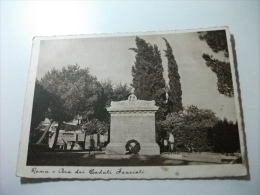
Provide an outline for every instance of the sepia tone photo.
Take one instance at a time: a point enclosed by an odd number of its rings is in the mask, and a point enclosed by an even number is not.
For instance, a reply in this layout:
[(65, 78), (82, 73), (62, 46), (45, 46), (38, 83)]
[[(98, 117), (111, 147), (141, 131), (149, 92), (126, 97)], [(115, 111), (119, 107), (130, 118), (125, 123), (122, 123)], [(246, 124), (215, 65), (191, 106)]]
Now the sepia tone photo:
[(17, 175), (21, 177), (40, 178), (74, 178), (97, 179), (151, 179), (228, 177), (243, 176), (247, 174), (247, 164), (246, 159), (244, 137), (238, 91), (238, 85), (229, 31), (227, 27), (194, 30), (102, 35), (91, 35), (44, 37), (35, 37), (33, 43), (32, 56), (27, 88), (17, 170)]

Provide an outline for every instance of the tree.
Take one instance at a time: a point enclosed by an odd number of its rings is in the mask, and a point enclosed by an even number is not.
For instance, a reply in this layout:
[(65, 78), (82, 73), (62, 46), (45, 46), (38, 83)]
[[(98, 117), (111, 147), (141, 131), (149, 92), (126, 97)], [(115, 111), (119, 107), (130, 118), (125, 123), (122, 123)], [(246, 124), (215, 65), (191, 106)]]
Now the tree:
[(31, 130), (33, 130), (45, 119), (50, 103), (50, 93), (46, 90), (43, 87), (39, 82), (38, 79), (35, 84), (35, 88), (34, 95), (32, 112), (31, 125)]
[(159, 51), (157, 46), (155, 45), (153, 46), (149, 44), (144, 40), (138, 37), (136, 37), (136, 44), (137, 48), (130, 48), (130, 50), (132, 50), (137, 53), (136, 54), (135, 59), (135, 64), (132, 68), (132, 74), (133, 78), (132, 87), (134, 87), (135, 91), (135, 95), (136, 95), (138, 99), (149, 100), (154, 100), (159, 97), (158, 96), (158, 91), (165, 87), (165, 81), (163, 77), (163, 69), (160, 51)]
[(221, 153), (232, 153), (239, 152), (240, 150), (239, 133), (238, 128), (238, 124), (231, 121), (227, 121), (227, 119), (223, 119), (225, 120), (219, 120), (213, 128), (209, 129), (208, 136), (214, 152)]
[(189, 106), (188, 108), (178, 113), (170, 113), (162, 123), (162, 131), (168, 132), (172, 133), (175, 137), (175, 142), (178, 148), (182, 151), (196, 152), (209, 151), (213, 151), (209, 141), (207, 132), (209, 128), (212, 128), (216, 124), (218, 119), (215, 115), (211, 110), (203, 109), (199, 109), (195, 106)]
[(59, 101), (58, 97), (48, 91), (42, 86), (38, 80), (37, 80), (35, 84), (35, 89), (34, 94), (33, 105), (31, 123), (31, 129), (30, 134), (33, 135), (35, 131), (35, 128), (39, 126), (39, 125), (45, 118), (49, 118), (50, 120), (50, 124), (48, 128), (45, 128), (45, 130), (41, 137), (36, 139), (39, 139), (36, 144), (41, 144), (41, 143), (45, 137), (52, 123), (54, 122), (53, 119), (58, 120), (59, 120), (61, 116), (59, 115), (62, 115), (64, 121), (68, 120), (72, 120), (71, 119), (67, 111), (64, 110)]
[(132, 88), (130, 87), (126, 84), (123, 85), (120, 81), (120, 83), (116, 85), (115, 89), (113, 91), (113, 96), (112, 100), (114, 101), (118, 101), (127, 100), (128, 97), (131, 93)]
[(52, 107), (52, 110), (50, 118), (59, 123), (56, 132), (54, 142), (54, 147), (55, 147), (61, 125), (64, 121), (70, 121), (78, 115), (82, 116), (84, 121), (88, 121), (95, 118), (101, 121), (105, 119), (107, 115), (107, 111), (105, 109), (104, 91), (101, 85), (97, 80), (96, 77), (91, 76), (88, 69), (82, 69), (77, 65), (72, 65), (59, 70), (53, 69), (49, 72), (47, 72), (40, 82), (44, 87), (47, 90), (58, 98)]
[(163, 38), (166, 44), (167, 49), (163, 51), (165, 51), (165, 56), (167, 57), (168, 63), (168, 70), (169, 84), (170, 92), (169, 90), (169, 95), (173, 104), (172, 112), (177, 112), (181, 111), (183, 107), (182, 104), (182, 93), (180, 80), (180, 76), (178, 72), (178, 66), (176, 62), (175, 58), (173, 54), (172, 48), (168, 42), (165, 38)]
[(50, 97), (51, 97), (50, 93), (41, 86), (38, 80), (36, 80), (34, 94), (33, 104), (31, 121), (30, 132), (30, 142), (32, 143), (38, 142), (41, 143), (45, 136), (45, 135), (40, 138), (40, 142), (39, 141), (37, 142), (37, 141), (41, 132), (36, 130), (36, 129), (45, 118), (49, 108), (50, 104)]
[[(218, 91), (222, 94), (228, 97), (233, 97), (234, 95), (231, 70), (230, 63), (228, 62), (220, 61), (205, 53), (204, 52), (202, 56), (206, 62), (206, 65), (211, 68), (211, 69), (216, 75), (218, 79), (217, 88), (218, 86)], [(199, 37), (201, 40), (205, 40), (211, 49), (216, 53), (220, 51), (224, 52), (225, 57), (229, 56), (226, 33), (225, 30), (219, 30), (217, 31), (216, 31), (199, 32)]]
[[(110, 105), (111, 101), (117, 101), (126, 100), (131, 93), (131, 87), (130, 87), (126, 84), (122, 85), (122, 83), (117, 84), (115, 88), (113, 88), (113, 85), (111, 80), (109, 79), (104, 80), (106, 81), (101, 82), (104, 92), (104, 102), (106, 102), (105, 107), (107, 107)], [(106, 120), (102, 121), (92, 120), (87, 122), (84, 126), (85, 131), (89, 134), (98, 133), (103, 134), (109, 131), (110, 125), (110, 118), (108, 113), (106, 110), (107, 114)], [(108, 141), (110, 141), (110, 133), (108, 133)]]
[(106, 107), (109, 106), (114, 94), (112, 80), (109, 78), (105, 79), (105, 80), (100, 82), (103, 89), (104, 95), (104, 101), (106, 101), (105, 105)]
[(41, 80), (42, 85), (50, 92), (57, 95), (60, 99), (65, 108), (69, 110), (71, 114), (75, 116), (78, 115), (82, 116), (84, 120), (88, 120), (92, 118), (96, 118), (102, 120), (105, 116), (104, 109), (104, 105), (106, 102), (102, 99), (104, 95), (104, 90), (101, 85), (97, 80), (97, 78), (90, 75), (88, 69), (82, 69), (77, 65), (73, 65), (67, 67), (60, 70), (53, 69), (44, 76)]
[[(58, 123), (58, 127), (57, 127), (53, 146), (53, 150), (57, 142), (59, 131), (63, 122), (68, 122), (76, 118), (76, 116), (81, 116), (84, 124), (85, 133), (100, 133), (104, 134), (109, 128), (109, 114), (106, 109), (111, 100), (115, 100), (118, 101), (128, 97), (132, 89), (126, 85), (118, 84), (115, 89), (113, 89), (111, 80), (107, 79), (101, 82), (98, 82), (96, 77), (91, 76), (88, 69), (82, 69), (77, 65), (72, 65), (58, 70), (55, 68), (45, 74), (41, 81), (37, 81), (36, 85), (32, 123), (33, 127), (37, 126), (46, 117), (53, 123), (54, 121)], [(49, 128), (45, 128), (44, 133), (38, 142), (39, 145), (48, 132)]]
[(203, 32), (199, 32), (199, 37), (201, 40), (205, 40), (211, 49), (215, 52), (224, 51), (225, 56), (228, 57), (229, 55), (227, 41), (226, 33), (225, 30), (219, 30), (215, 31), (211, 31)]
[(100, 134), (104, 135), (107, 131), (108, 132), (110, 125), (104, 121), (100, 121), (97, 119), (93, 119), (89, 121), (84, 124), (83, 127), (84, 130), (87, 135)]
[(46, 136), (48, 132), (54, 121), (52, 120), (50, 120), (50, 124), (46, 127), (45, 126), (44, 132), (40, 138), (36, 143), (36, 144), (40, 145)]
[(234, 92), (232, 79), (230, 63), (228, 62), (222, 62), (216, 59), (213, 59), (213, 57), (208, 55), (209, 54), (203, 54), (203, 57), (206, 62), (206, 65), (211, 68), (212, 71), (216, 74), (218, 79), (218, 83), (217, 84), (219, 93), (224, 95), (228, 97), (232, 97), (234, 96)]

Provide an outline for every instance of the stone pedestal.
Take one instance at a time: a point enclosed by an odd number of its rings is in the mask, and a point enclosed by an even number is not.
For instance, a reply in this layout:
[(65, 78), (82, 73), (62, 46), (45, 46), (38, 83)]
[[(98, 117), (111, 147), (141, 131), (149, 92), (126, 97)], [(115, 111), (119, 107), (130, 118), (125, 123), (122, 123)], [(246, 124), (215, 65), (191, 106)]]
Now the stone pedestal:
[(155, 140), (155, 112), (159, 109), (155, 105), (154, 101), (137, 100), (136, 96), (130, 95), (127, 101), (111, 102), (111, 107), (107, 108), (111, 115), (110, 139), (110, 143), (106, 146), (106, 154), (126, 154), (126, 150), (125, 145), (130, 140), (135, 140), (139, 142), (141, 148), (138, 154), (151, 155), (156, 155), (160, 154), (160, 150), (158, 145)]

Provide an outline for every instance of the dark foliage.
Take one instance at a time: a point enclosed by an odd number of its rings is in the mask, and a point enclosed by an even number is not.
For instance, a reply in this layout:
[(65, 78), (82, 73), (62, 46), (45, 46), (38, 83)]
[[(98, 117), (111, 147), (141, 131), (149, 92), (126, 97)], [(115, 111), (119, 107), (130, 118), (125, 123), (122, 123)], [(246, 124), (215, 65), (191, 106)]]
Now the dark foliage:
[(100, 121), (97, 119), (93, 119), (83, 124), (83, 128), (86, 134), (89, 135), (98, 134), (96, 133), (104, 135), (109, 129), (110, 128), (110, 124), (106, 121)]
[[(54, 94), (51, 93), (42, 86), (39, 81), (36, 81), (34, 94), (33, 105), (31, 122), (30, 135), (30, 142), (32, 143), (36, 143), (39, 139), (40, 138), (40, 134), (43, 134), (43, 131), (40, 131), (40, 124), (46, 117), (53, 121), (53, 120), (58, 122), (69, 121), (73, 119), (73, 118), (69, 113), (69, 111), (64, 108), (60, 101), (59, 97), (58, 97)], [(43, 136), (42, 142), (46, 141), (46, 137), (44, 138)], [(45, 135), (47, 135), (46, 132)], [(37, 129), (35, 128), (38, 127)]]
[(167, 50), (163, 50), (165, 51), (165, 56), (167, 57), (168, 61), (168, 69), (169, 83), (170, 91), (169, 89), (169, 94), (172, 104), (172, 112), (178, 112), (183, 109), (182, 102), (182, 93), (180, 80), (180, 76), (178, 72), (178, 66), (177, 64), (171, 47), (167, 40), (164, 37), (164, 40), (166, 44)]
[(219, 93), (229, 97), (233, 97), (234, 96), (234, 92), (232, 78), (230, 63), (226, 62), (222, 62), (216, 59), (213, 59), (213, 57), (208, 55), (209, 54), (203, 54), (203, 56), (202, 56), (205, 60), (206, 61), (206, 65), (211, 68), (212, 71), (216, 74), (218, 79), (218, 83), (217, 84)]
[(106, 98), (107, 102), (106, 103), (106, 107), (108, 107), (110, 105), (111, 101), (116, 101), (127, 100), (128, 97), (131, 93), (132, 88), (130, 87), (126, 84), (123, 85), (120, 81), (120, 83), (113, 86), (112, 81), (110, 79), (106, 79), (106, 80), (101, 82), (101, 84), (104, 90), (104, 94)]
[[(234, 95), (232, 79), (230, 63), (226, 62), (223, 62), (216, 59), (213, 59), (213, 57), (208, 55), (204, 53), (202, 56), (205, 60), (208, 67), (210, 67), (213, 72), (217, 75), (218, 81), (217, 86), (218, 84), (218, 91), (222, 94), (227, 96), (228, 97), (233, 97)], [(215, 52), (224, 51), (224, 54), (227, 58), (229, 55), (227, 41), (226, 33), (225, 30), (218, 30), (220, 31), (215, 31), (199, 32), (199, 37), (201, 40), (205, 40), (211, 49)]]
[[(213, 151), (209, 141), (207, 133), (208, 128), (213, 128), (217, 121), (217, 118), (214, 113), (210, 110), (203, 109), (199, 109), (195, 106), (189, 106), (188, 108), (178, 113), (172, 113), (166, 116), (166, 120), (162, 121), (161, 124), (160, 134), (166, 136), (168, 132), (172, 133), (175, 138), (175, 143), (178, 148), (180, 148), (180, 151), (191, 152)], [(168, 137), (161, 138), (164, 139)]]
[(96, 77), (91, 76), (88, 69), (82, 69), (77, 65), (70, 65), (72, 66), (65, 67), (60, 70), (54, 69), (46, 73), (40, 82), (48, 92), (57, 97), (58, 97), (58, 101), (53, 104), (52, 115), (48, 117), (54, 121), (58, 122), (58, 127), (57, 127), (54, 141), (53, 148), (54, 149), (56, 145), (59, 132), (61, 126), (64, 121), (71, 121), (78, 115), (82, 116), (83, 121), (87, 121), (95, 118), (100, 120), (104, 120), (108, 116), (108, 112), (106, 111), (105, 106), (107, 100), (104, 94), (104, 90), (101, 85), (97, 80)]
[(72, 115), (72, 120), (76, 115), (81, 115), (84, 120), (88, 120), (92, 118), (96, 118), (103, 121), (107, 114), (105, 109), (105, 105), (107, 100), (104, 90), (101, 85), (97, 80), (96, 77), (91, 76), (88, 69), (82, 69), (77, 65), (71, 65), (61, 70), (53, 69), (49, 72), (41, 79), (41, 83), (46, 90), (60, 98), (60, 104), (69, 111), (70, 115)]
[(112, 100), (114, 101), (118, 101), (127, 100), (128, 97), (131, 93), (132, 88), (130, 87), (126, 84), (122, 85), (124, 84), (119, 83), (119, 85), (118, 83), (113, 91), (113, 96)]
[(165, 81), (163, 77), (163, 69), (160, 51), (156, 45), (153, 46), (149, 44), (144, 40), (136, 36), (136, 44), (137, 48), (129, 48), (136, 53), (135, 60), (136, 58), (135, 64), (132, 68), (132, 73), (133, 79), (132, 86), (135, 90), (135, 94), (138, 99), (147, 100), (154, 100), (158, 98), (159, 92), (161, 89), (165, 87)]
[[(81, 116), (86, 134), (91, 134), (98, 133), (103, 134), (109, 130), (109, 114), (105, 108), (110, 104), (111, 100), (116, 101), (127, 99), (128, 95), (130, 94), (131, 88), (126, 85), (119, 84), (113, 89), (111, 80), (107, 79), (106, 81), (102, 82), (97, 81), (97, 78), (89, 74), (89, 69), (82, 69), (77, 65), (73, 65), (60, 69), (62, 70), (53, 69), (45, 74), (45, 75), (41, 80), (36, 82), (36, 86), (34, 100), (31, 126), (33, 130), (46, 118), (50, 119), (51, 122), (58, 122), (58, 126), (53, 147), (55, 148), (59, 131), (62, 126), (63, 122), (68, 122), (74, 120), (77, 116)], [(32, 135), (32, 139), (36, 139), (34, 135), (35, 131), (31, 131)], [(44, 136), (47, 135), (45, 132)]]
[(48, 111), (48, 109), (50, 105), (50, 99), (51, 95), (50, 94), (47, 90), (44, 89), (42, 85), (40, 85), (38, 81), (36, 81), (34, 94), (33, 105), (31, 123), (31, 130), (34, 130), (40, 123), (40, 122), (44, 120)]
[(240, 152), (239, 134), (238, 127), (237, 123), (229, 122), (226, 119), (222, 121), (218, 121), (216, 125), (208, 131), (208, 137), (213, 148), (213, 151), (219, 153), (231, 153)]
[(211, 31), (203, 32), (199, 32), (199, 37), (201, 40), (205, 40), (211, 49), (215, 52), (223, 51), (225, 52), (225, 56), (227, 57), (229, 56), (227, 43), (227, 39), (225, 30), (219, 30), (217, 31)]

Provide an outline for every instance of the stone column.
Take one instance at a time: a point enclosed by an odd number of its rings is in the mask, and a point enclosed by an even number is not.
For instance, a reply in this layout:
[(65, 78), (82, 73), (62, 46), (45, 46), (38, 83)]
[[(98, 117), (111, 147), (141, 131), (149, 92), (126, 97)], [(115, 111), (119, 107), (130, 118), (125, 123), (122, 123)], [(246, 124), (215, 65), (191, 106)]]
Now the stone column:
[(155, 105), (154, 101), (137, 100), (136, 96), (130, 95), (127, 101), (111, 102), (111, 107), (107, 108), (111, 115), (110, 139), (110, 143), (106, 146), (106, 154), (126, 154), (126, 150), (125, 146), (128, 141), (133, 139), (139, 142), (141, 148), (139, 154), (152, 155), (159, 155), (160, 151), (159, 147), (155, 139), (155, 112), (159, 109)]

